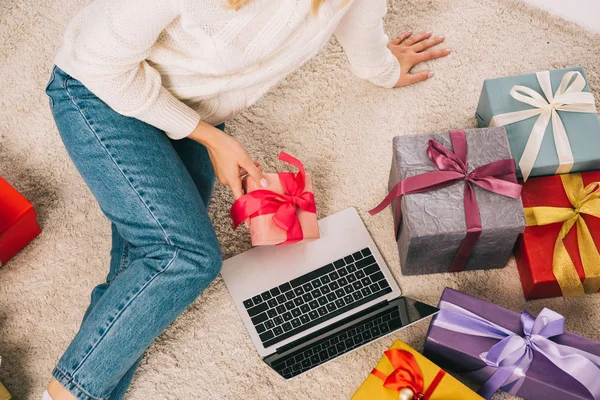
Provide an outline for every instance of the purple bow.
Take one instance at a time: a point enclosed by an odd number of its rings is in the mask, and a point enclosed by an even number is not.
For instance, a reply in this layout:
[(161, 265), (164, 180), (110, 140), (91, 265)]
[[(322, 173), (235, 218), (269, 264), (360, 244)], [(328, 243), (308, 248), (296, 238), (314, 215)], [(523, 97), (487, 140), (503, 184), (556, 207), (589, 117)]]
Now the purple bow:
[(494, 372), (479, 390), (479, 394), (488, 400), (497, 390), (501, 389), (512, 394), (517, 394), (536, 353), (542, 354), (559, 368), (582, 384), (590, 392), (594, 400), (600, 400), (600, 357), (573, 347), (558, 344), (548, 338), (564, 334), (564, 316), (544, 307), (536, 319), (525, 310), (521, 315), (521, 322), (523, 330), (523, 336), (487, 320), (461, 307), (442, 301), (439, 306), (440, 311), (431, 324), (441, 328), (469, 335), (499, 339), (498, 343), (491, 347), (489, 351), (481, 354), (481, 359), (487, 364), (487, 368), (492, 368)]
[(464, 180), (464, 207), (467, 232), (449, 270), (451, 272), (458, 272), (464, 270), (471, 254), (481, 234), (482, 228), (479, 210), (473, 187), (475, 185), (494, 193), (517, 199), (521, 192), (521, 187), (516, 180), (516, 167), (514, 159), (499, 160), (475, 169), (469, 173), (467, 158), (467, 144), (464, 130), (451, 130), (450, 135), (454, 153), (438, 142), (430, 139), (427, 154), (438, 170), (425, 173), (402, 180), (395, 185), (386, 197), (379, 205), (369, 212), (373, 215), (378, 213), (387, 207), (393, 200), (407, 194), (420, 193), (445, 187)]

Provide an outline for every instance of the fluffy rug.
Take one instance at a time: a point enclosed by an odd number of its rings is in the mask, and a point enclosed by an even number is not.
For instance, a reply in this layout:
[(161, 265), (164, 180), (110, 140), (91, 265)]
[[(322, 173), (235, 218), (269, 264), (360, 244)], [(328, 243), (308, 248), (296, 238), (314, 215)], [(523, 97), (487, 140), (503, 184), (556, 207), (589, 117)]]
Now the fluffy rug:
[[(388, 33), (429, 30), (447, 35), (447, 46), (454, 50), (448, 58), (428, 63), (437, 75), (429, 82), (398, 90), (382, 90), (352, 76), (341, 48), (333, 40), (323, 51), (244, 114), (228, 124), (228, 128), (268, 170), (275, 170), (277, 153), (283, 149), (302, 159), (313, 175), (320, 218), (350, 206), (357, 208), (406, 295), (435, 305), (446, 285), (485, 298), (515, 310), (526, 308), (535, 313), (548, 306), (567, 316), (567, 329), (600, 341), (600, 295), (525, 302), (514, 260), (502, 270), (428, 276), (402, 277), (388, 210), (373, 218), (365, 212), (385, 195), (393, 136), (475, 126), (474, 114), (483, 79), (576, 65), (585, 66), (591, 88), (600, 104), (600, 36), (514, 0), (396, 0), (391, 2), (385, 23)], [(44, 233), (0, 271), (0, 378), (18, 399), (39, 399), (54, 365), (77, 330), (93, 286), (103, 280), (107, 272), (110, 240), (109, 225), (63, 148), (52, 119), (44, 89), (65, 25), (87, 0), (24, 0), (0, 2), (0, 77), (0, 173), (35, 204)], [(129, 395), (133, 399), (348, 399), (373, 367), (385, 348), (397, 337), (421, 349), (429, 321), (394, 334), (291, 381), (284, 381), (263, 363), (255, 351), (220, 277), (149, 349)], [(227, 214), (232, 201), (229, 191), (219, 187), (209, 208), (226, 258), (251, 248), (246, 228), (234, 232)], [(500, 393), (495, 399), (511, 398)]]

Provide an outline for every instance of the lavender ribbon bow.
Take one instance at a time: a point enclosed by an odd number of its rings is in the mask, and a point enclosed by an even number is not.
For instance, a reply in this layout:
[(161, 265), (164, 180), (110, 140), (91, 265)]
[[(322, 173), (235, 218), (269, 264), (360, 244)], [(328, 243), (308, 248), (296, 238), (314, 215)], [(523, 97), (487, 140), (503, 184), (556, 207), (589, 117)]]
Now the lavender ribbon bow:
[(501, 340), (480, 356), (487, 366), (477, 372), (484, 372), (490, 368), (494, 371), (478, 392), (483, 397), (488, 399), (499, 389), (515, 395), (519, 390), (536, 353), (543, 355), (559, 368), (582, 384), (589, 392), (595, 400), (600, 400), (600, 357), (573, 347), (561, 345), (548, 339), (563, 334), (565, 317), (545, 307), (536, 318), (525, 311), (520, 315), (524, 336), (519, 335), (454, 304), (443, 301), (439, 305), (440, 311), (433, 321), (433, 325), (441, 328), (469, 335)]

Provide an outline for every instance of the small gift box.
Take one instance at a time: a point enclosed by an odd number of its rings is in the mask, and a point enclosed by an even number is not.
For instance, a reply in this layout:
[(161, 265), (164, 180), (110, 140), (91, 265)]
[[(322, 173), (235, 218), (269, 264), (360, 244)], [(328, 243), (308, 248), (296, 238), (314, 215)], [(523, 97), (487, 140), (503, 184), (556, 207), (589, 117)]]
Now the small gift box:
[(293, 157), (282, 152), (278, 159), (298, 167), (298, 173), (284, 172), (262, 174), (268, 183), (268, 187), (262, 187), (250, 177), (244, 179), (245, 194), (232, 205), (231, 214), (235, 228), (244, 221), (248, 219), (252, 242), (253, 246), (290, 244), (302, 241), (313, 240), (320, 237), (316, 212), (316, 206), (310, 176), (305, 171), (302, 163)]
[[(11, 400), (12, 398), (12, 397), (8, 391), (2, 383), (1, 381), (0, 383), (0, 400)], [(0, 365), (2, 360), (2, 359), (0, 356)]]
[(478, 394), (489, 399), (498, 389), (529, 400), (595, 400), (600, 399), (600, 344), (564, 330), (564, 316), (545, 308), (536, 318), (525, 311), (520, 314), (446, 287), (439, 303), (440, 312), (434, 316), (427, 335), (424, 354), (443, 368), (460, 373), (467, 373), (475, 381), (482, 384)]
[(0, 400), (11, 400), (12, 398), (12, 397), (8, 391), (3, 385), (0, 381)]
[(526, 180), (530, 176), (542, 176), (600, 169), (600, 128), (593, 96), (589, 91), (583, 68), (578, 67), (493, 79), (485, 80), (476, 115), (480, 127), (497, 126), (505, 126), (512, 154), (518, 164), (518, 175)]
[(41, 231), (36, 219), (37, 215), (31, 203), (7, 182), (0, 177), (0, 266), (6, 263), (36, 237)]
[(520, 195), (521, 187), (517, 182), (515, 172), (515, 161), (511, 158), (504, 128), (489, 128), (422, 135), (399, 136), (393, 139), (393, 158), (389, 183), (390, 192), (384, 201), (370, 213), (377, 213), (391, 203), (394, 216), (395, 229), (403, 275), (411, 275), (504, 267), (510, 256), (518, 236), (524, 230), (525, 222)]
[(534, 178), (527, 181), (523, 188), (522, 194), (527, 226), (519, 240), (516, 250), (516, 259), (526, 299), (578, 295), (597, 292), (600, 288), (600, 178), (600, 172), (591, 172)]
[(386, 352), (379, 362), (353, 396), (351, 400), (459, 400), (482, 399), (478, 395), (426, 358), (402, 341), (396, 340)]

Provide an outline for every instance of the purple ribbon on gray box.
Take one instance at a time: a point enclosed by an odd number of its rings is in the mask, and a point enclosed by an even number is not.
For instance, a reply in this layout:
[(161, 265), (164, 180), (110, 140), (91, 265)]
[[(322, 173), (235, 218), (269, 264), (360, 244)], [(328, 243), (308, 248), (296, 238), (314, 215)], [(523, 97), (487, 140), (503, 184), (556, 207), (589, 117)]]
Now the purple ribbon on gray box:
[(521, 313), (521, 320), (524, 336), (520, 336), (514, 332), (485, 319), (463, 308), (441, 300), (439, 305), (440, 311), (431, 324), (444, 329), (468, 335), (484, 337), (501, 340), (480, 356), (487, 366), (475, 372), (491, 375), (479, 390), (479, 394), (488, 400), (499, 388), (511, 394), (517, 394), (536, 353), (543, 355), (559, 368), (582, 384), (596, 400), (600, 400), (600, 357), (573, 347), (561, 345), (548, 339), (563, 334), (565, 317), (545, 307), (536, 318), (526, 311)]

